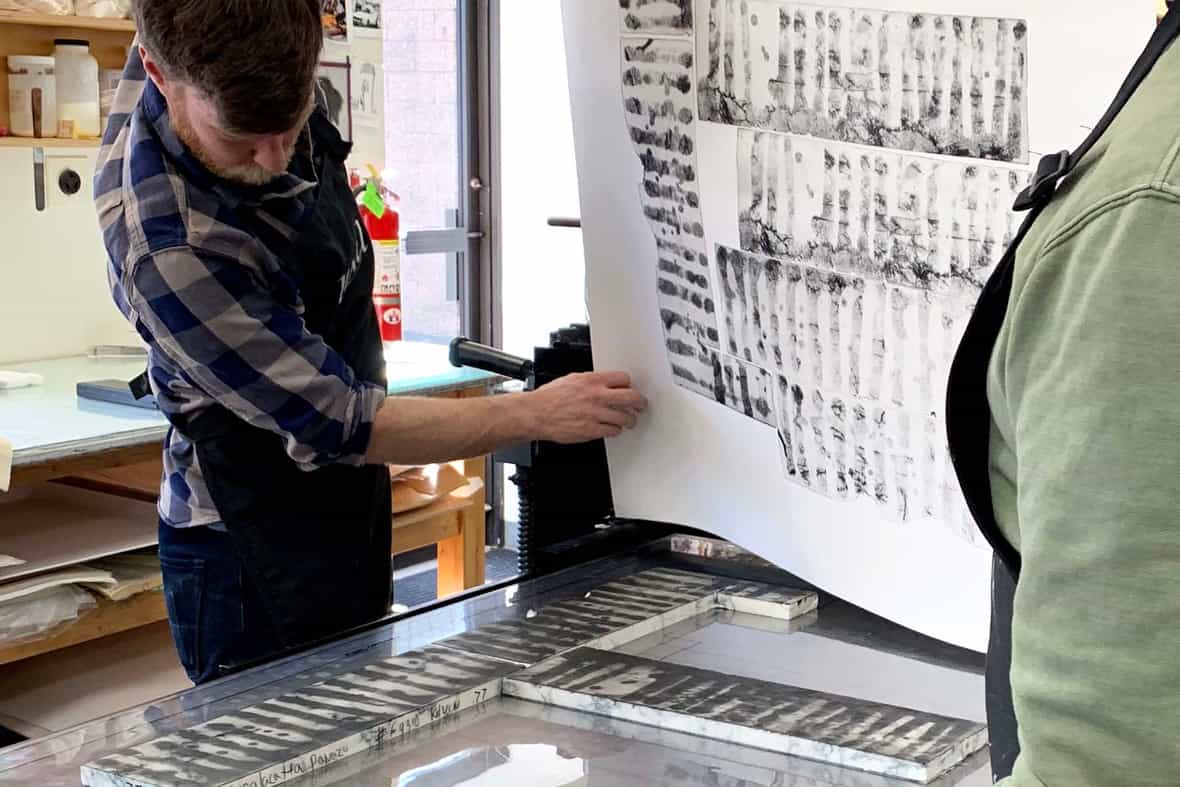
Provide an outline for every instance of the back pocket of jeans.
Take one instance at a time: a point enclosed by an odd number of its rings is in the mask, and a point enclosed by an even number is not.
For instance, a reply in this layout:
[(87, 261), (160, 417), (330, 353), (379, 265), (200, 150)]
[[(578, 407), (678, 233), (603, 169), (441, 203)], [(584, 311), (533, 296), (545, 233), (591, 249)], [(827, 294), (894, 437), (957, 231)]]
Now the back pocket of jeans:
[(196, 681), (201, 671), (200, 640), (205, 580), (205, 562), (200, 558), (180, 559), (161, 556), (160, 560), (164, 582), (165, 600), (173, 639), (182, 665), (192, 680)]

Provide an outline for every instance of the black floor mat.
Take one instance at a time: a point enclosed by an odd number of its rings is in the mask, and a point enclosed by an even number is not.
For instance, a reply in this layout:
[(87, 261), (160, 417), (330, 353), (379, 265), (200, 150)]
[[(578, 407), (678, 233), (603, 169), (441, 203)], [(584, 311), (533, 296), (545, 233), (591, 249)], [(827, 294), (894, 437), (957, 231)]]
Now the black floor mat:
[[(436, 600), (437, 571), (433, 569), (394, 582), (393, 603), (413, 608)], [(493, 549), (488, 552), (486, 558), (486, 582), (495, 582), (505, 580), (517, 575), (517, 551), (505, 549)]]

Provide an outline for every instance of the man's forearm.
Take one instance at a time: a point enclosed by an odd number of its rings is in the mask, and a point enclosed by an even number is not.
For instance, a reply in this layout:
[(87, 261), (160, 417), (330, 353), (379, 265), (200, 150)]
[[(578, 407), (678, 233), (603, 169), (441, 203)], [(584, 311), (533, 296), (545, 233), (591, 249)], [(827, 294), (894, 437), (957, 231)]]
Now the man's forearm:
[(571, 374), (527, 393), (458, 399), (391, 397), (384, 400), (377, 413), (365, 459), (369, 464), (419, 465), (480, 456), (507, 445), (542, 440), (568, 444), (613, 437), (634, 426), (639, 413), (647, 406), (643, 396), (631, 388), (628, 375), (617, 372)]
[(371, 464), (417, 465), (481, 456), (504, 446), (536, 439), (539, 431), (528, 400), (531, 394), (509, 394), (465, 399), (447, 399), (404, 397), (388, 397), (377, 413), (366, 461)]

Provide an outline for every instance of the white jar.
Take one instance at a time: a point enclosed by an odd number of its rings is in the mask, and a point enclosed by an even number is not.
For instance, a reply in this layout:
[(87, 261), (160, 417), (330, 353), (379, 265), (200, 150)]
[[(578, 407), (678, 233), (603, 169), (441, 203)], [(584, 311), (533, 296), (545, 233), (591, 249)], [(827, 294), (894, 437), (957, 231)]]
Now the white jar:
[(55, 39), (57, 117), (59, 138), (96, 139), (101, 137), (99, 87), (99, 71), (96, 59), (89, 53), (89, 41), (74, 39)]
[(57, 132), (57, 118), (55, 88), (55, 62), (54, 57), (10, 55), (7, 60), (10, 118), (10, 134), (22, 137), (54, 137)]

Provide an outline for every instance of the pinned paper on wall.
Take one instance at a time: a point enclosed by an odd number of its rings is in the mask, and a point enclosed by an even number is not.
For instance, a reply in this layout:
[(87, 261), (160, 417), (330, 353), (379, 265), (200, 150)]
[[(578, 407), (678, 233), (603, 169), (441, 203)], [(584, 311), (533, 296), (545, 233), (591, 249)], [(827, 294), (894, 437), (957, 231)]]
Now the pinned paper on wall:
[(976, 6), (955, 0), (886, 1), (882, 7), (782, 0), (621, 0), (615, 5), (563, 0), (596, 367), (628, 369), (653, 403), (641, 429), (608, 445), (616, 510), (621, 516), (694, 526), (728, 538), (837, 595), (930, 636), (980, 650), (985, 646), (990, 556), (967, 511), (947, 451), (943, 415), (948, 367), (980, 291), (1023, 219), (1009, 208), (1029, 179), (1039, 151), (1072, 146), (1099, 115), (1151, 31), (1139, 16), (1090, 0), (1063, 24), (1054, 3), (1002, 0), (981, 17)]
[(353, 120), (352, 109), (352, 67), (349, 61), (339, 62), (321, 62), (317, 68), (316, 85), (319, 95), (316, 100), (322, 100), (330, 120), (336, 127), (345, 141), (352, 141), (353, 135), (352, 124)]
[(347, 6), (347, 0), (320, 0), (322, 26), (324, 39), (328, 42), (345, 43), (349, 40), (349, 22)]
[(369, 61), (353, 61), (353, 81), (351, 98), (352, 106), (352, 115), (354, 123), (361, 126), (374, 127), (379, 124), (380, 116), (380, 109), (378, 105), (379, 88), (378, 83), (380, 68), (379, 64)]
[(357, 38), (382, 38), (382, 10), (380, 0), (352, 0), (352, 35)]

